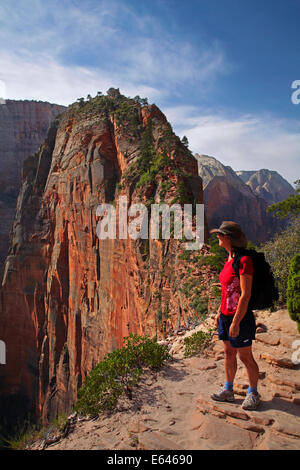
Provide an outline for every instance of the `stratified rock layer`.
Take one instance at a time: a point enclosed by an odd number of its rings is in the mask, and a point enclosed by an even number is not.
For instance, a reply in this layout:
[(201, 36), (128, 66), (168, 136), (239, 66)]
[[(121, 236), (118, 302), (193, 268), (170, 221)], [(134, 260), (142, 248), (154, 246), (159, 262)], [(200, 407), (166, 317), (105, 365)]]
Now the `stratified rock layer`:
[[(215, 315), (208, 317), (206, 325), (201, 325), (180, 335), (169, 336), (164, 340), (176, 360), (170, 362), (166, 361), (161, 371), (147, 373), (133, 392), (132, 401), (125, 396), (119, 399), (116, 412), (109, 415), (101, 412), (98, 419), (83, 420), (73, 415), (71, 419), (70, 434), (65, 438), (62, 433), (49, 429), (50, 437), (59, 441), (49, 446), (50, 438), (38, 441), (29, 449), (69, 450), (123, 450), (138, 449), (159, 451), (163, 449), (170, 450), (298, 450), (300, 442), (300, 369), (295, 360), (300, 352), (295, 350), (295, 344), (300, 338), (296, 323), (290, 318), (287, 310), (280, 310), (271, 313), (266, 311), (255, 311), (256, 321), (265, 332), (257, 335), (257, 340), (253, 344), (253, 355), (259, 367), (258, 390), (261, 396), (261, 402), (257, 410), (251, 411), (242, 409), (242, 403), (247, 393), (248, 378), (244, 364), (237, 357), (237, 371), (234, 382), (235, 403), (215, 402), (211, 397), (224, 383), (224, 348), (222, 342), (218, 340), (216, 335), (212, 335), (211, 342), (203, 352), (193, 357), (184, 357), (184, 340), (191, 335), (214, 326)], [(294, 350), (294, 368), (287, 367), (287, 363), (291, 358), (291, 350)]]
[[(8, 419), (27, 410), (42, 416), (45, 421), (63, 411), (69, 411), (76, 399), (78, 388), (89, 371), (108, 352), (122, 345), (122, 338), (131, 332), (162, 336), (163, 330), (184, 323), (184, 312), (181, 307), (176, 269), (181, 243), (177, 240), (155, 240), (111, 239), (99, 240), (96, 234), (96, 207), (103, 202), (113, 202), (118, 210), (118, 194), (127, 195), (129, 207), (134, 203), (186, 201), (203, 203), (202, 182), (197, 173), (197, 162), (173, 133), (165, 117), (155, 105), (141, 107), (135, 100), (126, 100), (114, 89), (110, 95), (89, 103), (73, 105), (62, 117), (53, 122), (46, 139), (37, 154), (26, 159), (23, 168), (23, 184), (19, 195), (9, 254), (6, 261), (1, 294), (0, 331), (7, 348), (7, 365), (0, 370), (2, 402), (11, 403)], [(154, 153), (156, 159), (152, 167), (152, 180), (147, 173), (143, 184), (138, 184), (142, 175), (140, 169), (142, 149), (146, 157)], [(150, 152), (143, 144), (143, 137), (152, 128), (152, 141)]]
[(0, 272), (2, 272), (2, 267), (8, 252), (9, 240), (9, 233), (11, 229), (15, 212), (17, 197), (20, 189), (22, 168), (24, 159), (29, 155), (37, 151), (39, 147), (45, 138), (50, 123), (58, 114), (65, 110), (65, 107), (45, 102), (5, 100), (5, 103), (0, 105), (0, 214), (1, 218), (0, 237)]
[(262, 169), (257, 171), (237, 171), (236, 174), (251, 188), (254, 193), (263, 198), (270, 204), (276, 203), (281, 201), (285, 199), (296, 192), (294, 189), (278, 172), (266, 169)]

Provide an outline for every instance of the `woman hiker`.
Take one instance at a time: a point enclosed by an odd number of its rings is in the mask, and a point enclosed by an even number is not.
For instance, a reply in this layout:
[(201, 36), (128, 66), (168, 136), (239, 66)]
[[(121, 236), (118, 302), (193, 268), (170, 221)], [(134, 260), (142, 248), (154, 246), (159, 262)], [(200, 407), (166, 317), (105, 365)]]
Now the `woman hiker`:
[(233, 384), (237, 368), (237, 355), (245, 366), (249, 381), (248, 393), (242, 404), (242, 408), (248, 410), (252, 410), (256, 409), (260, 402), (260, 396), (257, 390), (257, 386), (259, 374), (259, 369), (252, 353), (252, 341), (255, 337), (256, 324), (253, 312), (247, 307), (250, 299), (253, 275), (253, 262), (250, 256), (242, 256), (240, 260), (239, 271), (240, 277), (236, 276), (233, 266), (234, 257), (239, 248), (246, 248), (247, 244), (247, 240), (239, 224), (229, 221), (223, 221), (221, 225), (218, 229), (211, 230), (210, 233), (216, 233), (219, 240), (219, 246), (224, 247), (229, 255), (221, 272), (219, 278), (222, 288), (221, 303), (216, 318), (219, 339), (223, 340), (225, 356), (225, 385), (217, 392), (211, 395), (212, 400), (234, 402)]

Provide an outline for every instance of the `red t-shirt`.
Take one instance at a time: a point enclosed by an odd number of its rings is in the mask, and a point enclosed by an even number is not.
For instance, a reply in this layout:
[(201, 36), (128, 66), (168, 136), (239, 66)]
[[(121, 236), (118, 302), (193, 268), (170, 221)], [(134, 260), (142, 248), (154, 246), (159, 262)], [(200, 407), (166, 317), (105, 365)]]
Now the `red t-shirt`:
[[(222, 287), (221, 306), (221, 312), (225, 315), (232, 316), (236, 311), (241, 292), (240, 285), (240, 281), (233, 268), (233, 258), (229, 261), (225, 261), (224, 267), (219, 276), (219, 279)], [(246, 274), (253, 275), (254, 268), (253, 267), (253, 262), (250, 256), (243, 256), (240, 261), (239, 274)]]

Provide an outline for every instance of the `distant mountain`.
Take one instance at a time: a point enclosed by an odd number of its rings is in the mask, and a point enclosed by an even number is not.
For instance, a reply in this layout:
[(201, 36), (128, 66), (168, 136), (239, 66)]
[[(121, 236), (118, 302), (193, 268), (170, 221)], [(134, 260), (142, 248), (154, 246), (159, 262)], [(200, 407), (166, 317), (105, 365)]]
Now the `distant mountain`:
[(291, 184), (286, 181), (278, 172), (266, 169), (262, 169), (257, 171), (237, 171), (236, 174), (252, 189), (254, 193), (263, 198), (270, 204), (282, 201), (295, 192), (295, 191)]
[(240, 223), (248, 239), (255, 243), (260, 243), (265, 241), (271, 237), (275, 232), (284, 226), (284, 223), (275, 219), (272, 215), (267, 213), (266, 210), (268, 203), (265, 198), (259, 196), (252, 189), (250, 185), (246, 184), (240, 176), (229, 166), (225, 166), (215, 158), (210, 156), (195, 154), (198, 164), (198, 170), (203, 182), (205, 210), (209, 229), (219, 226), (223, 220), (232, 220)]

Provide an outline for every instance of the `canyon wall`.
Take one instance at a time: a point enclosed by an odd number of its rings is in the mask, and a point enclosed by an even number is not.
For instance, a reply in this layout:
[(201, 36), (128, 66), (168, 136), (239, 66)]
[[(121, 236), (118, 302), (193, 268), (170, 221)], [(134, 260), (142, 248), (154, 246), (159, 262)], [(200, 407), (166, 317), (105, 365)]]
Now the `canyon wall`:
[(267, 201), (269, 205), (279, 202), (285, 199), (291, 195), (295, 194), (295, 190), (290, 183), (283, 178), (277, 171), (265, 169), (254, 171), (237, 171), (236, 173), (252, 190), (255, 194), (261, 197)]
[[(198, 171), (203, 181), (205, 208), (208, 226), (210, 230), (219, 226), (223, 220), (232, 220), (240, 223), (248, 239), (257, 244), (264, 242), (271, 238), (275, 232), (279, 231), (285, 227), (285, 222), (274, 218), (271, 214), (266, 212), (270, 198), (262, 197), (267, 193), (263, 191), (256, 192), (250, 184), (246, 184), (240, 176), (240, 172), (235, 172), (230, 166), (226, 166), (213, 157), (195, 154), (198, 162)], [(283, 188), (282, 195), (285, 194)], [(279, 188), (277, 191), (279, 195)]]
[(184, 251), (184, 240), (165, 239), (99, 239), (96, 233), (97, 222), (96, 209), (100, 203), (111, 202), (118, 211), (120, 194), (128, 198), (128, 208), (134, 203), (142, 203), (150, 208), (150, 203), (203, 203), (202, 181), (198, 174), (196, 160), (175, 135), (165, 117), (155, 105), (143, 106), (137, 101), (125, 98), (118, 90), (110, 89), (107, 96), (98, 97), (84, 103), (76, 103), (52, 123), (46, 138), (39, 151), (24, 160), (21, 186), (3, 278), (0, 309), (0, 331), (7, 348), (7, 365), (0, 367), (0, 408), (10, 422), (28, 412), (35, 416), (41, 416), (45, 422), (62, 412), (70, 411), (82, 382), (94, 365), (102, 359), (106, 353), (122, 345), (122, 338), (132, 332), (162, 337), (165, 331), (178, 327), (186, 321), (186, 313), (182, 306), (181, 282), (178, 272), (179, 254)]
[(5, 258), (7, 254), (9, 242), (9, 233), (11, 229), (15, 212), (17, 198), (21, 184), (21, 177), (23, 161), (29, 155), (37, 151), (39, 147), (45, 138), (50, 123), (57, 115), (67, 108), (46, 102), (6, 100), (0, 107), (0, 215), (1, 219), (0, 234), (0, 274), (1, 274)]

